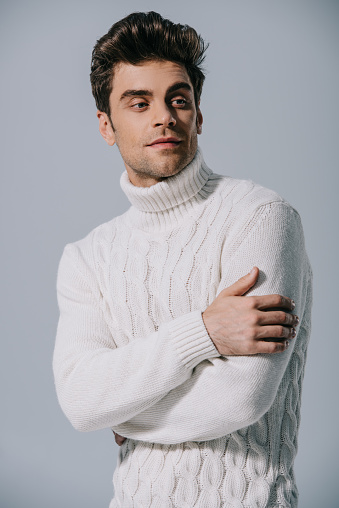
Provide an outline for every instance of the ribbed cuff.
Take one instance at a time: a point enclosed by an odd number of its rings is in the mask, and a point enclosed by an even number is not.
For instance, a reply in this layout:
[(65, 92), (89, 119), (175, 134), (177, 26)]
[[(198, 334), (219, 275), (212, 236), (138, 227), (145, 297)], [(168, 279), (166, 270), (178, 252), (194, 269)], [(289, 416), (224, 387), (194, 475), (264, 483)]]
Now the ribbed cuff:
[(181, 360), (186, 366), (187, 368), (192, 369), (201, 362), (206, 359), (212, 358), (221, 356), (214, 345), (208, 334), (203, 321), (201, 311), (194, 311), (174, 320), (169, 325), (169, 332), (174, 344), (174, 346)]

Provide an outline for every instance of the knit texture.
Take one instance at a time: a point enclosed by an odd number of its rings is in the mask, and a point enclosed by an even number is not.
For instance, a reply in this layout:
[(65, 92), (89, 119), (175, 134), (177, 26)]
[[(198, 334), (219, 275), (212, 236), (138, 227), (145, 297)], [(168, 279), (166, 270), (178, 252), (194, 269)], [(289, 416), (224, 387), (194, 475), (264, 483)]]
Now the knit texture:
[[(53, 364), (58, 398), (65, 413), (75, 428), (86, 431), (110, 427), (128, 438), (120, 449), (114, 478), (115, 496), (109, 508), (193, 508), (237, 508), (296, 507), (298, 495), (293, 470), (300, 416), (300, 398), (310, 327), (311, 293), (311, 272), (305, 249), (301, 224), (297, 212), (274, 192), (249, 182), (216, 175), (205, 164), (199, 149), (194, 160), (180, 173), (149, 188), (134, 187), (125, 172), (121, 178), (121, 185), (132, 205), (126, 213), (95, 229), (84, 239), (66, 247), (60, 263), (58, 279), (58, 296), (60, 315)], [(222, 290), (250, 271), (254, 265), (260, 268), (259, 280), (250, 294), (279, 293), (294, 299), (300, 322), (297, 336), (284, 353), (241, 357), (219, 355), (205, 328), (201, 314)]]

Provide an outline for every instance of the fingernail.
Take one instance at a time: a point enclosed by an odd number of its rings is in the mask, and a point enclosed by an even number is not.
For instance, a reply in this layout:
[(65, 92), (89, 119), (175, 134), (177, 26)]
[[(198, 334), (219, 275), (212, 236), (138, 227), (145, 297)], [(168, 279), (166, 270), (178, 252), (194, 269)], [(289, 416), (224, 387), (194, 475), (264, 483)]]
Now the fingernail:
[(299, 317), (297, 316), (295, 316), (295, 324), (298, 325), (299, 323)]
[(253, 274), (255, 271), (255, 267), (253, 267), (249, 273), (249, 274)]
[(294, 300), (291, 300), (292, 309), (296, 308), (295, 307), (295, 303)]
[(286, 339), (285, 343), (285, 347), (286, 349), (289, 345), (289, 343)]
[(295, 338), (296, 334), (296, 331), (293, 327), (292, 330), (291, 334), (292, 338)]

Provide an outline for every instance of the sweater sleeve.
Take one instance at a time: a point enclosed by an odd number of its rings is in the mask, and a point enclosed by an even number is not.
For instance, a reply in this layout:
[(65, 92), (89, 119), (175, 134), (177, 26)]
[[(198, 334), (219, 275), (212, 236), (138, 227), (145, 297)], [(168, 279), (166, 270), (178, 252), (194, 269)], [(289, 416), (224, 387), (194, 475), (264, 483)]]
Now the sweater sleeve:
[(296, 303), (295, 311), (301, 320), (296, 338), (290, 342), (289, 348), (284, 352), (271, 355), (239, 356), (218, 357), (210, 361), (204, 361), (195, 367), (192, 375), (182, 384), (174, 389), (159, 401), (131, 420), (115, 428), (119, 434), (134, 439), (166, 444), (173, 444), (188, 441), (201, 441), (219, 438), (254, 423), (269, 410), (277, 394), (278, 388), (297, 343), (307, 342), (309, 327), (311, 273), (304, 245), (303, 232), (298, 214), (287, 203), (272, 203), (261, 207), (257, 214), (254, 225), (247, 224), (248, 233), (232, 255), (226, 247), (222, 254), (222, 275), (218, 292), (232, 284), (256, 265), (260, 270), (260, 278), (251, 294), (261, 295), (277, 293), (293, 298)]
[(53, 368), (58, 399), (64, 412), (76, 429), (86, 431), (116, 426), (150, 407), (191, 376), (195, 366), (206, 359), (220, 356), (207, 334), (199, 311), (192, 312), (159, 327), (158, 331), (120, 347), (116, 347), (117, 337), (113, 337), (110, 328), (105, 320), (100, 303), (102, 298), (97, 280), (93, 272), (80, 254), (77, 244), (70, 244), (65, 249), (59, 267), (57, 289), (60, 314), (53, 360)]

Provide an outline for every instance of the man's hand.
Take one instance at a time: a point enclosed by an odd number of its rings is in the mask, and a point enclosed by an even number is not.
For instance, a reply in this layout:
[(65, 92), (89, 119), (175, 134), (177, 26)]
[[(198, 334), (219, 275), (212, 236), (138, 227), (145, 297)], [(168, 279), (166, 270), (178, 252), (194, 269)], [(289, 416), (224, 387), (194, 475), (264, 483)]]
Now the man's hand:
[(289, 340), (294, 338), (296, 334), (295, 327), (299, 322), (298, 317), (289, 313), (294, 309), (295, 304), (291, 299), (277, 294), (261, 296), (242, 297), (257, 281), (259, 274), (259, 269), (255, 266), (250, 273), (240, 279), (231, 286), (223, 290), (202, 315), (205, 326), (213, 342), (221, 355), (249, 355), (261, 353), (274, 353), (284, 351), (288, 346)]
[[(221, 355), (252, 355), (260, 353), (274, 353), (284, 351), (288, 346), (289, 340), (295, 337), (296, 333), (295, 328), (299, 322), (298, 317), (290, 313), (296, 305), (290, 298), (279, 295), (252, 296), (244, 297), (243, 295), (253, 287), (259, 277), (259, 269), (255, 266), (250, 273), (240, 279), (231, 286), (223, 290), (206, 310), (202, 314), (206, 329), (215, 345)], [(113, 431), (116, 443), (121, 447), (126, 438)]]
[(114, 431), (113, 431), (115, 438), (116, 443), (120, 446), (123, 444), (126, 439), (125, 437), (121, 436)]

